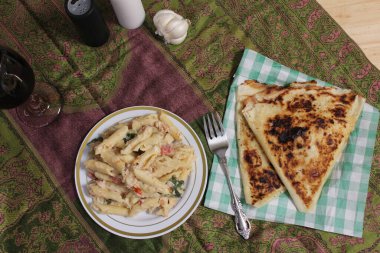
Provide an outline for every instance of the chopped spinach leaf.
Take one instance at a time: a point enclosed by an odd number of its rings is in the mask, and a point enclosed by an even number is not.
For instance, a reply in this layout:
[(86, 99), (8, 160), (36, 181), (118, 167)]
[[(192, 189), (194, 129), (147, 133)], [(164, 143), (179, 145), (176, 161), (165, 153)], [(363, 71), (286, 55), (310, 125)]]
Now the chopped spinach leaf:
[(137, 134), (135, 133), (128, 133), (127, 132), (126, 137), (123, 138), (125, 144), (126, 142), (127, 144), (127, 142), (135, 137), (136, 137)]
[(183, 180), (179, 180), (175, 177), (173, 175), (169, 181), (173, 184), (173, 191), (175, 196), (177, 197), (181, 197), (183, 190), (184, 182)]

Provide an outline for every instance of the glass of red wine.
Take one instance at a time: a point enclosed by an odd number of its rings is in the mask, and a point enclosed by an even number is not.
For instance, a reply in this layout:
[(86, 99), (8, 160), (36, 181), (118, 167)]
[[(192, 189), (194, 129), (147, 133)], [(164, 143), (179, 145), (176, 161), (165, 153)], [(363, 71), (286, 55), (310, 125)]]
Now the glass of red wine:
[(47, 125), (55, 120), (61, 111), (62, 103), (61, 95), (55, 87), (45, 82), (35, 82), (34, 74), (32, 69), (25, 59), (16, 52), (11, 49), (1, 46), (0, 47), (0, 109), (6, 109), (15, 108), (18, 116), (22, 122), (28, 126), (36, 128), (42, 127)]

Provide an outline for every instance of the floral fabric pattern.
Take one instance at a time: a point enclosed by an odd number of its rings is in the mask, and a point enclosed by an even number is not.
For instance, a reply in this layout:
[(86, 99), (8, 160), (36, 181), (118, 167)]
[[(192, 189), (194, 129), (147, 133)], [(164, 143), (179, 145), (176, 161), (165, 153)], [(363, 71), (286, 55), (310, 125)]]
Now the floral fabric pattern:
[[(250, 48), (289, 67), (342, 87), (349, 88), (365, 97), (371, 105), (380, 108), (380, 71), (369, 62), (360, 49), (315, 0), (193, 0), (143, 0), (147, 16), (142, 27), (131, 32), (119, 26), (109, 1), (95, 0), (111, 32), (109, 40), (104, 46), (97, 48), (86, 47), (81, 41), (63, 6), (64, 0), (5, 0), (0, 2), (0, 44), (15, 49), (31, 64), (38, 82), (48, 82), (56, 86), (63, 96), (64, 109), (58, 120), (44, 129), (30, 129), (21, 124), (14, 110), (0, 112), (0, 252), (377, 252), (380, 246), (380, 136), (377, 137), (365, 213), (363, 238), (356, 238), (295, 226), (252, 220), (252, 233), (249, 240), (242, 240), (235, 231), (233, 217), (201, 206), (181, 227), (159, 238), (144, 240), (125, 239), (111, 234), (95, 224), (82, 208), (75, 194), (73, 173), (76, 152), (87, 131), (101, 118), (113, 111), (131, 105), (160, 105), (188, 119), (206, 147), (201, 118), (206, 110), (216, 110), (223, 114), (230, 84), (245, 47)], [(188, 36), (182, 45), (167, 45), (156, 35), (152, 19), (157, 11), (165, 8), (173, 10), (191, 21)], [(209, 165), (212, 156), (206, 148)]]

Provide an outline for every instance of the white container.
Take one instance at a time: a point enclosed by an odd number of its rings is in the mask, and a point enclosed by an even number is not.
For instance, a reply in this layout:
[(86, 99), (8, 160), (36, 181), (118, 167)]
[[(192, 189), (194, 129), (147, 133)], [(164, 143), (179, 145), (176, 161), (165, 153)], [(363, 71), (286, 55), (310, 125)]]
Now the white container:
[(110, 0), (119, 23), (124, 27), (128, 29), (135, 29), (139, 27), (143, 24), (145, 17), (145, 11), (142, 3), (141, 0)]

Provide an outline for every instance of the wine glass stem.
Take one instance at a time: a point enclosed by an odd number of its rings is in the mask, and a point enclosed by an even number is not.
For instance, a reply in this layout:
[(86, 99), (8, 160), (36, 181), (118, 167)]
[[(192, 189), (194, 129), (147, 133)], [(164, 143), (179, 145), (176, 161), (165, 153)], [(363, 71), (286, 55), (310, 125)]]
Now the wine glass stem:
[(45, 111), (49, 109), (50, 105), (46, 101), (41, 95), (36, 93), (32, 93), (32, 94), (29, 101), (28, 101), (26, 106), (25, 111), (26, 116), (37, 116), (42, 115)]

